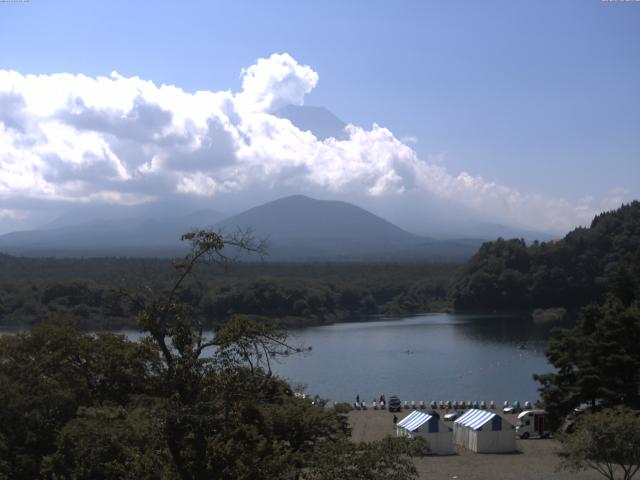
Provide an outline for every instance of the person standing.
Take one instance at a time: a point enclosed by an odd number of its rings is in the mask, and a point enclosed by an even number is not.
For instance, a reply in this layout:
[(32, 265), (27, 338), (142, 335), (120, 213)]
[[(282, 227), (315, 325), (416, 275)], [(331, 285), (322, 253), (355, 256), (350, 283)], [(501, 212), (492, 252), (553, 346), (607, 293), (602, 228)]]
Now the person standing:
[(358, 404), (360, 403), (359, 394), (357, 394), (356, 397), (356, 403)]

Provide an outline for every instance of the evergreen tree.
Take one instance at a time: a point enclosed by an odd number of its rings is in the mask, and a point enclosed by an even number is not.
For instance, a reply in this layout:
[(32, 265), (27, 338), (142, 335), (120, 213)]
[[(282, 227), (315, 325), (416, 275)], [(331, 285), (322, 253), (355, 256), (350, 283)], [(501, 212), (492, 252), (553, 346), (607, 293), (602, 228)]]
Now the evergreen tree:
[(619, 279), (605, 303), (601, 305), (591, 305), (585, 308), (579, 321), (573, 329), (562, 329), (554, 331), (546, 354), (551, 364), (558, 370), (554, 373), (534, 376), (541, 384), (542, 399), (557, 427), (564, 417), (580, 404), (612, 406), (617, 405), (640, 406), (640, 292), (638, 288), (640, 256), (636, 256), (619, 267), (612, 277)]
[(628, 289), (634, 285), (623, 278), (617, 278), (628, 258), (640, 254), (640, 201), (634, 201), (613, 211), (602, 213), (594, 218), (589, 228), (578, 228), (568, 233), (562, 240), (547, 242), (534, 242), (528, 246), (520, 239), (505, 240), (501, 238), (484, 244), (474, 256), (458, 269), (450, 286), (450, 297), (455, 309), (512, 309), (562, 307), (578, 309), (592, 302), (601, 303), (616, 283)]

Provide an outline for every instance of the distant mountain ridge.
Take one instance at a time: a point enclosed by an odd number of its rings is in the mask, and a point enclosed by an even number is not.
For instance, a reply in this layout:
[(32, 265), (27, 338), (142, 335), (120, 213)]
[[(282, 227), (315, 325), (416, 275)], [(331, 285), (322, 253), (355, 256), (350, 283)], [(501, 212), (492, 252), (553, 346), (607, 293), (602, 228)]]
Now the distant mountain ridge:
[(252, 227), (259, 236), (268, 236), (272, 238), (287, 239), (306, 238), (310, 236), (319, 239), (362, 239), (366, 235), (371, 235), (371, 241), (384, 243), (386, 241), (415, 241), (421, 237), (405, 231), (388, 221), (366, 210), (346, 202), (329, 200), (318, 200), (302, 195), (292, 195), (258, 206), (219, 222), (216, 226), (221, 228), (238, 227)]
[(257, 238), (266, 238), (270, 244), (269, 257), (278, 260), (307, 259), (316, 260), (329, 258), (346, 260), (351, 259), (361, 259), (378, 255), (404, 255), (403, 249), (419, 246), (428, 239), (407, 232), (393, 224), (361, 208), (346, 202), (327, 200), (318, 200), (301, 195), (293, 195), (258, 206), (224, 220), (215, 226), (223, 231), (230, 232), (239, 229), (243, 230), (251, 229)]
[(223, 220), (205, 212), (187, 216), (156, 219), (97, 220), (77, 225), (12, 233), (0, 236), (0, 252), (36, 256), (174, 256), (183, 253), (185, 248), (179, 241), (180, 234), (195, 228), (214, 228), (229, 234), (239, 229), (251, 230), (256, 239), (265, 239), (269, 242), (268, 259), (276, 261), (290, 261), (329, 260), (333, 261), (438, 260), (462, 260), (471, 256), (482, 242), (473, 240), (437, 240), (412, 234), (366, 210), (346, 202), (314, 199), (301, 195), (294, 195), (260, 205)]
[(50, 227), (34, 230), (13, 232), (0, 236), (0, 251), (16, 254), (43, 256), (160, 256), (171, 255), (183, 248), (179, 240), (182, 233), (194, 228), (211, 227), (221, 219), (221, 214), (212, 210), (201, 210), (188, 215), (156, 218), (95, 219), (91, 221), (77, 224), (67, 224), (67, 219), (52, 223)]

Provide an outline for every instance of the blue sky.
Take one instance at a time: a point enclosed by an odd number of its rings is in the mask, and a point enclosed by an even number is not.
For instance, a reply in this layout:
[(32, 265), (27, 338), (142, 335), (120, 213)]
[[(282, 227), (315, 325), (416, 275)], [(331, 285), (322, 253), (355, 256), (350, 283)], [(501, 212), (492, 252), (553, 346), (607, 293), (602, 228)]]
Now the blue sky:
[(238, 92), (242, 87), (241, 70), (274, 53), (286, 53), (319, 74), (317, 85), (304, 97), (304, 104), (325, 106), (343, 120), (369, 129), (374, 122), (387, 128), (412, 148), (420, 159), (436, 164), (454, 176), (463, 172), (520, 192), (578, 203), (593, 196), (596, 211), (608, 197), (628, 199), (640, 197), (640, 3), (591, 0), (512, 1), (188, 2), (49, 2), (36, 0), (26, 3), (0, 4), (0, 69), (16, 71), (23, 75), (65, 72), (92, 77), (108, 75), (114, 70), (124, 77), (137, 76), (157, 84), (172, 84), (191, 93), (197, 90)]

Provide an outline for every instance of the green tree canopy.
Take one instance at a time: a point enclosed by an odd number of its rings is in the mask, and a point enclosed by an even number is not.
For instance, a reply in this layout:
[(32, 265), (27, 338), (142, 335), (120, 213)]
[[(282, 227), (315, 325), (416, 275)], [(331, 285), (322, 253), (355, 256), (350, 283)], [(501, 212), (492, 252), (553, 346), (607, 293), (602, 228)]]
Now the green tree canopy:
[(509, 309), (563, 307), (578, 309), (592, 302), (601, 302), (616, 282), (621, 282), (615, 276), (628, 257), (638, 255), (640, 251), (640, 201), (634, 201), (613, 211), (602, 213), (594, 218), (589, 228), (577, 228), (558, 241), (534, 242), (528, 246), (520, 239), (505, 240), (501, 238), (493, 242), (486, 242), (474, 256), (458, 269), (450, 286), (450, 297), (456, 309)]
[(174, 265), (176, 274), (172, 287), (143, 297), (127, 291), (119, 292), (137, 306), (139, 325), (149, 334), (139, 342), (130, 342), (123, 336), (82, 334), (70, 319), (57, 319), (43, 324), (29, 332), (0, 338), (0, 479), (172, 479), (193, 480), (206, 478), (253, 479), (329, 478), (323, 473), (334, 466), (344, 473), (355, 465), (362, 478), (380, 478), (411, 479), (416, 474), (406, 455), (415, 453), (401, 441), (360, 445), (351, 445), (344, 415), (317, 402), (296, 397), (287, 383), (273, 374), (271, 364), (278, 356), (302, 351), (288, 343), (286, 333), (273, 328), (263, 319), (242, 315), (234, 316), (208, 336), (191, 303), (183, 303), (186, 280), (200, 262), (206, 259), (225, 265), (230, 247), (259, 252), (260, 247), (244, 236), (225, 239), (210, 231), (199, 231), (183, 236), (192, 246), (192, 252)]
[(561, 436), (563, 461), (561, 465), (564, 469), (575, 472), (588, 468), (594, 469), (609, 480), (620, 478), (624, 480), (631, 480), (640, 470), (640, 412), (623, 408), (616, 408), (596, 413), (586, 414), (579, 422), (576, 429), (572, 434)]
[(609, 406), (624, 405), (640, 408), (640, 287), (640, 255), (627, 259), (611, 276), (616, 279), (606, 302), (601, 305), (591, 305), (585, 308), (576, 326), (571, 329), (559, 329), (554, 331), (546, 352), (547, 358), (558, 371), (534, 377), (541, 383), (542, 399), (556, 426), (560, 424), (566, 415), (579, 405), (585, 403)]

